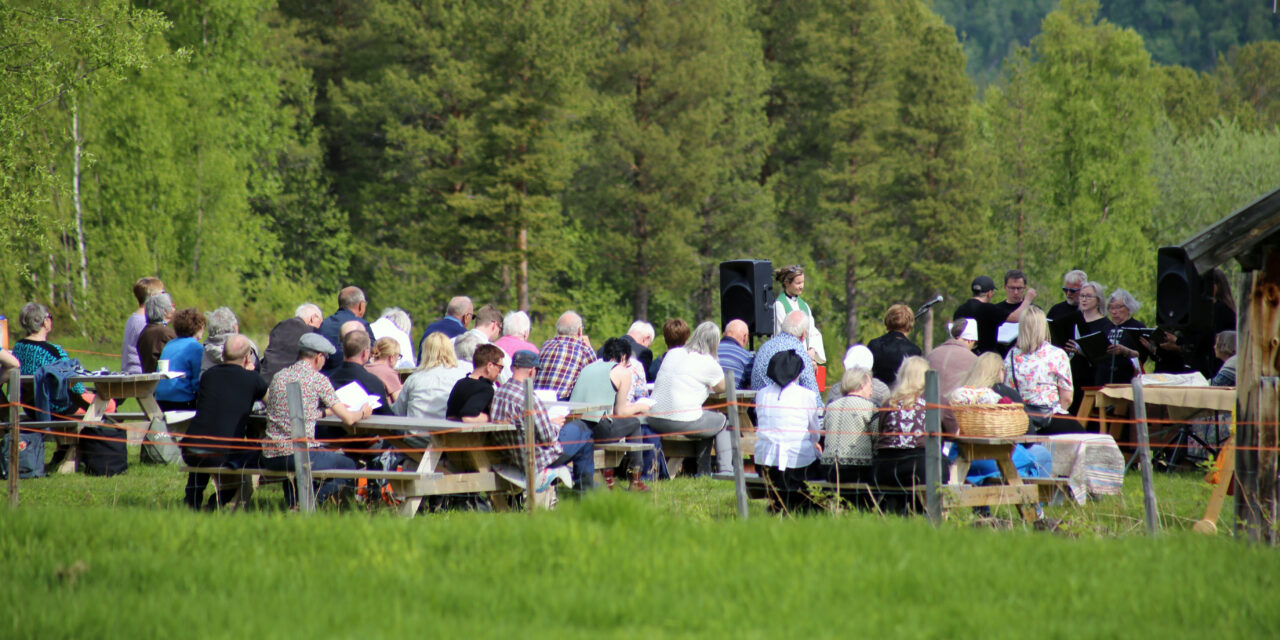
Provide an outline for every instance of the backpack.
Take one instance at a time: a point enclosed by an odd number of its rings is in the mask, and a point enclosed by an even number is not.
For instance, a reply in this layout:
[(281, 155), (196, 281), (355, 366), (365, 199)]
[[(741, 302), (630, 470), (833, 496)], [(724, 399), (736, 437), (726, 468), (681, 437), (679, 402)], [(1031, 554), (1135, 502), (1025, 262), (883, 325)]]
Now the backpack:
[[(18, 477), (23, 479), (45, 476), (44, 456), (45, 458), (44, 433), (19, 433), (18, 462)], [(0, 478), (7, 478), (9, 466), (10, 444), (10, 437), (7, 433), (0, 448)]]
[(94, 436), (79, 439), (77, 468), (80, 472), (90, 475), (111, 476), (123, 473), (128, 469), (126, 438), (126, 433), (121, 429), (106, 427), (86, 427), (81, 430), (81, 436)]

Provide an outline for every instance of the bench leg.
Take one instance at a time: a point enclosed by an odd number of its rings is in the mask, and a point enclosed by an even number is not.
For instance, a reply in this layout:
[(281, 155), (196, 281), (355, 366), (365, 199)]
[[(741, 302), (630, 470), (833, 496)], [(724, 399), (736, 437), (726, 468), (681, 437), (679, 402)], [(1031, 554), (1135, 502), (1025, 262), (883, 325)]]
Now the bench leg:
[(417, 496), (413, 497), (405, 497), (399, 507), (399, 515), (409, 518), (413, 518), (416, 514), (421, 504), (422, 498), (421, 496)]

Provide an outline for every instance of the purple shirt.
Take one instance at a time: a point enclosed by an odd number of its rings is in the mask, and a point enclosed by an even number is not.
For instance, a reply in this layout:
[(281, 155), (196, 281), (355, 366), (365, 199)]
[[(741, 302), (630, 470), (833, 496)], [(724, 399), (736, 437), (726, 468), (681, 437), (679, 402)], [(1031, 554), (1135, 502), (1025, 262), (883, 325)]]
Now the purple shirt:
[(139, 374), (143, 372), (137, 348), (137, 343), (141, 332), (147, 323), (143, 312), (139, 311), (132, 314), (127, 319), (124, 331), (121, 359), (121, 372), (128, 374)]

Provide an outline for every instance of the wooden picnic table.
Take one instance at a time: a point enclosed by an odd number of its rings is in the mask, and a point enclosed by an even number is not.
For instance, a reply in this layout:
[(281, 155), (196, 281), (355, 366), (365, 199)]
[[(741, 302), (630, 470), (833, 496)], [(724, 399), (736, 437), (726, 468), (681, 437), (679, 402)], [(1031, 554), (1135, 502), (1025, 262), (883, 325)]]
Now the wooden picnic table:
[[(1148, 405), (1161, 405), (1186, 410), (1184, 419), (1201, 411), (1214, 411), (1229, 412), (1234, 410), (1236, 405), (1236, 387), (1178, 386), (1143, 385), (1143, 401)], [(1091, 419), (1092, 412), (1096, 409), (1099, 432), (1111, 435), (1118, 443), (1121, 439), (1124, 423), (1116, 422), (1107, 423), (1107, 408), (1115, 408), (1117, 413), (1127, 415), (1133, 401), (1132, 384), (1111, 384), (1105, 386), (1086, 389), (1076, 418), (1082, 425)]]
[(59, 443), (68, 450), (56, 473), (73, 473), (76, 467), (79, 433), (85, 426), (95, 426), (101, 424), (106, 415), (107, 406), (112, 399), (136, 399), (149, 423), (149, 430), (168, 433), (169, 429), (163, 412), (155, 401), (154, 392), (158, 383), (167, 378), (166, 374), (152, 373), (148, 374), (114, 374), (75, 376), (68, 379), (68, 384), (82, 383), (91, 386), (95, 395), (94, 401), (83, 416), (75, 421), (67, 421), (64, 435), (57, 436)]
[[(957, 448), (958, 454), (955, 471), (948, 488), (953, 495), (947, 502), (948, 507), (1016, 505), (1025, 522), (1034, 522), (1037, 518), (1035, 504), (1040, 501), (1040, 490), (1038, 486), (1023, 482), (1012, 460), (1013, 449), (1017, 444), (1038, 441), (1024, 437), (1004, 438), (952, 436), (951, 440)], [(1001, 475), (1000, 482), (979, 486), (970, 486), (962, 484), (973, 460), (990, 459), (994, 460)]]

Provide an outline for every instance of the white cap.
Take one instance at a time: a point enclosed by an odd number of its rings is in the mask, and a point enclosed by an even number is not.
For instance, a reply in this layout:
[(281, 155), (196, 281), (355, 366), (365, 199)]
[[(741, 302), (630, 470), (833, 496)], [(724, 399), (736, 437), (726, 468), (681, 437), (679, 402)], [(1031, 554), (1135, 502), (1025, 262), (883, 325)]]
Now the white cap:
[(966, 319), (966, 323), (961, 335), (960, 334), (960, 339), (974, 342), (978, 341), (977, 323), (976, 320), (970, 319)]
[(869, 348), (864, 345), (854, 345), (848, 349), (844, 357), (843, 362), (845, 369), (861, 368), (870, 371), (874, 363), (874, 357)]

